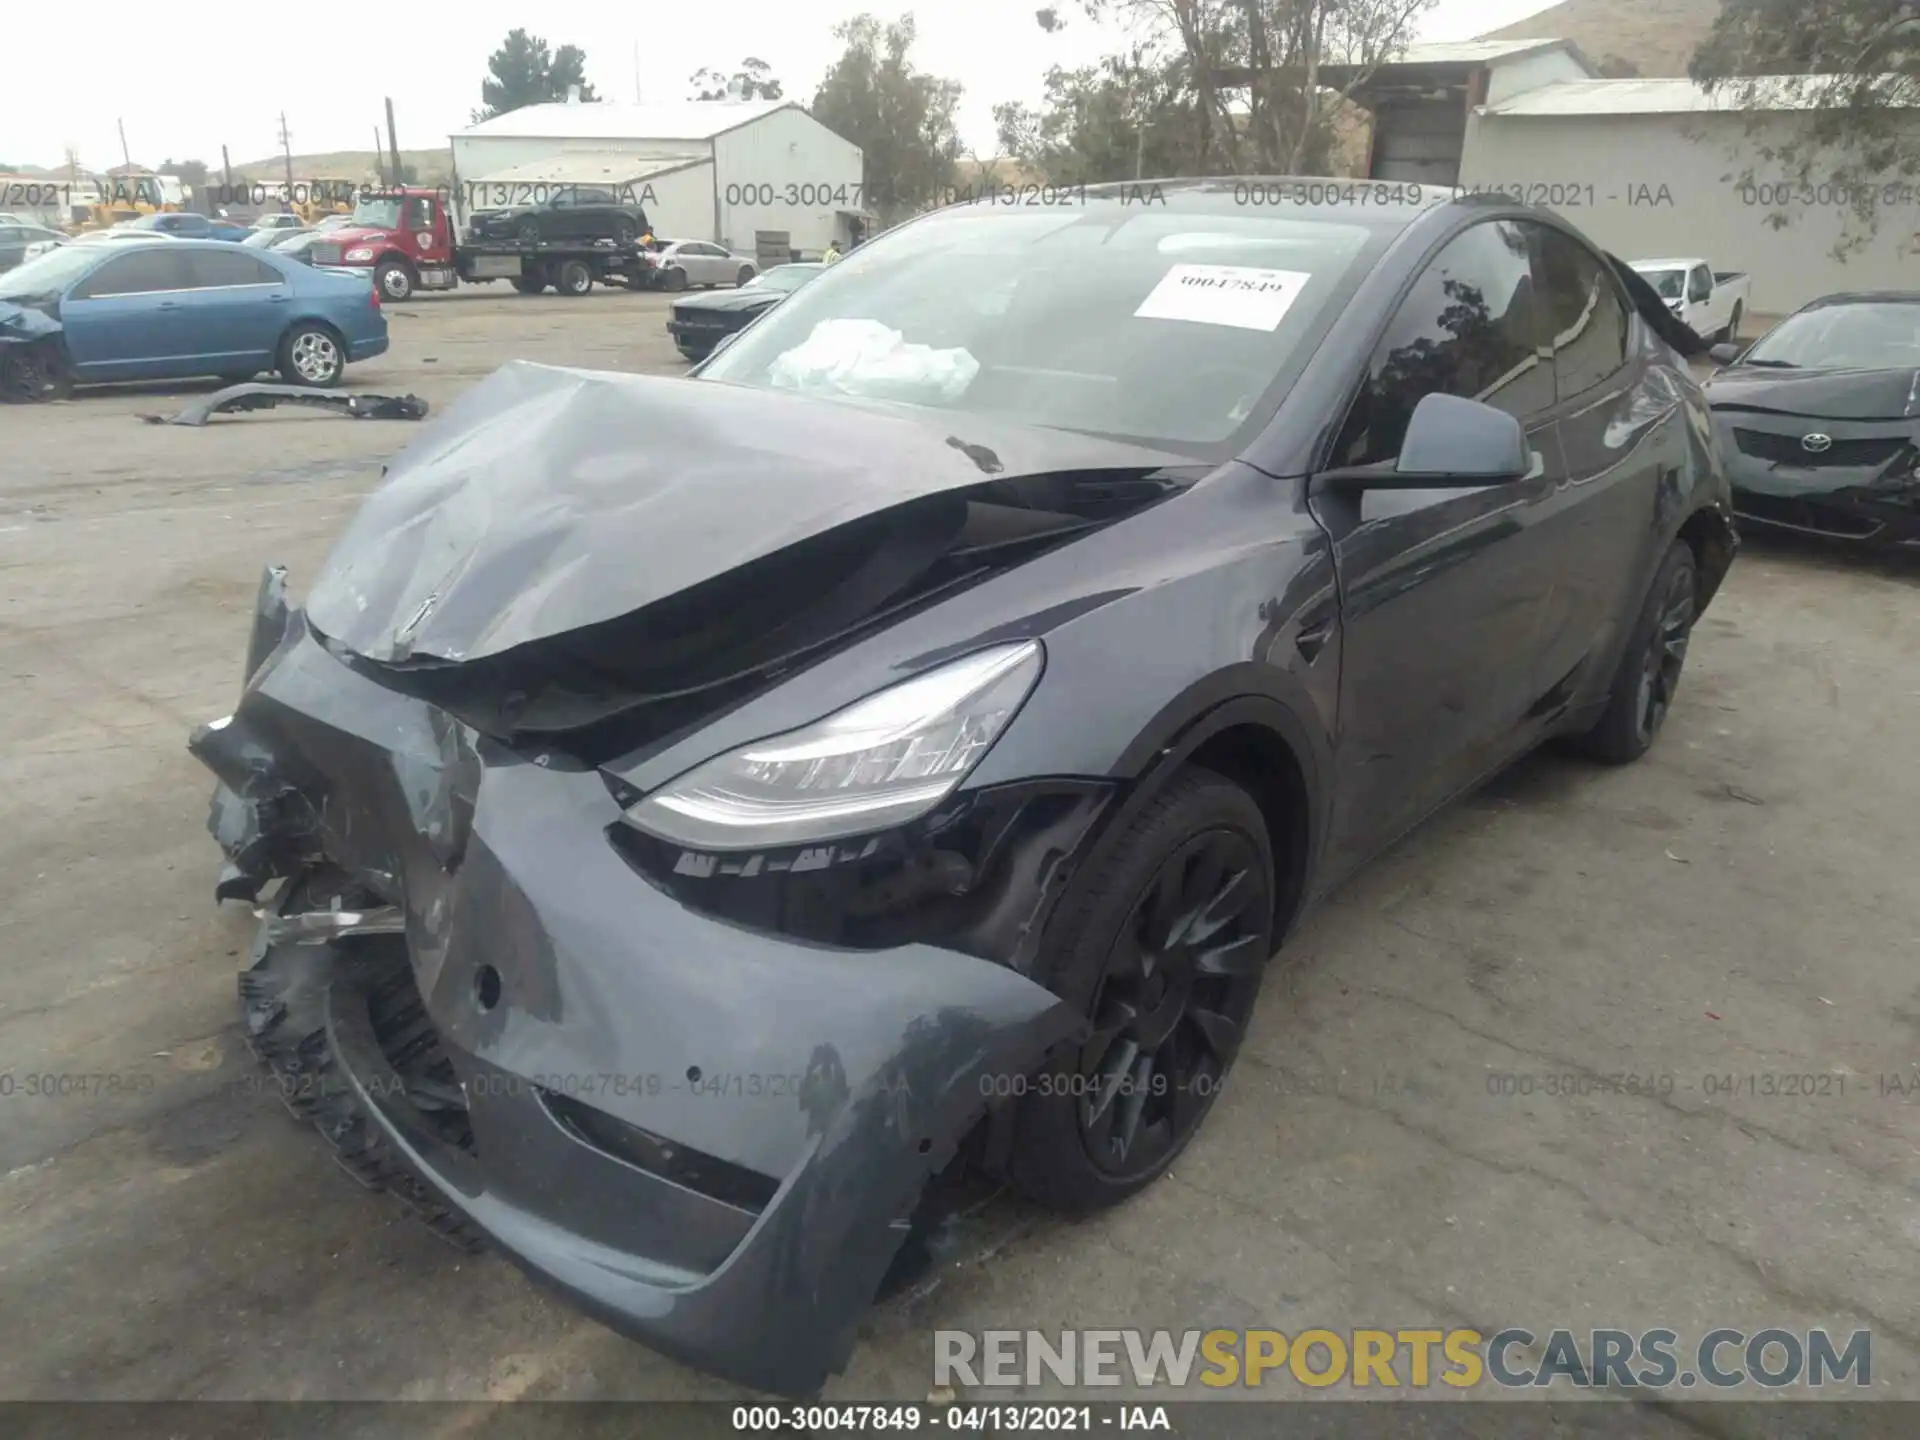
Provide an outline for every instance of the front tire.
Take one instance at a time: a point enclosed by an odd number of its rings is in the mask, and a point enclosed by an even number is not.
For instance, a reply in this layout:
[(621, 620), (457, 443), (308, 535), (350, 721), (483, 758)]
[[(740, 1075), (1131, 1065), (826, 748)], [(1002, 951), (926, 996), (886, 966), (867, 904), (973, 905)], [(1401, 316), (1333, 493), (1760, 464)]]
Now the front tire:
[(1675, 542), (1661, 563), (1627, 643), (1602, 716), (1592, 729), (1570, 740), (1572, 749), (1607, 764), (1626, 764), (1639, 759), (1650, 749), (1668, 714), (1679, 681), (1697, 611), (1697, 566), (1692, 550), (1683, 539)]
[(374, 272), (374, 282), (384, 302), (402, 302), (410, 298), (414, 291), (417, 281), (411, 266), (403, 261), (390, 259), (381, 263)]
[(742, 266), (736, 277), (736, 287), (743, 287), (749, 284), (754, 278), (756, 272), (752, 266)]
[(311, 323), (303, 323), (292, 328), (283, 339), (279, 350), (278, 369), (289, 384), (322, 389), (334, 388), (341, 382), (346, 362), (345, 347), (339, 336), (327, 326)]
[(1022, 1081), (1004, 1178), (1039, 1203), (1074, 1212), (1114, 1206), (1145, 1188), (1169, 1168), (1199, 1130), (1239, 1049), (1274, 942), (1274, 876), (1271, 842), (1260, 808), (1242, 788), (1214, 772), (1192, 767), (1174, 778), (1108, 846), (1049, 925), (1042, 944), (1046, 984), (1092, 1019), (1093, 1032), (1079, 1048), (1056, 1055), (1046, 1071)]
[(575, 259), (564, 262), (559, 270), (555, 285), (556, 290), (562, 295), (575, 297), (587, 295), (593, 287), (593, 273), (584, 261)]
[(684, 270), (676, 266), (669, 268), (662, 273), (662, 282), (665, 289), (672, 292), (677, 292), (685, 290), (688, 284), (688, 278)]

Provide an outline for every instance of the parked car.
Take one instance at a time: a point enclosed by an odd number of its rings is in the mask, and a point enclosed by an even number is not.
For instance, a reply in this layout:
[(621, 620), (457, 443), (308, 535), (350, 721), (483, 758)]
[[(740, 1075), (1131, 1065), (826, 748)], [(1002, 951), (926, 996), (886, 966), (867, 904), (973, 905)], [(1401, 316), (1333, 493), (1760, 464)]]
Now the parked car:
[(657, 246), (659, 282), (662, 288), (675, 291), (696, 287), (739, 286), (747, 284), (758, 272), (758, 266), (752, 257), (739, 254), (715, 243), (691, 240), (668, 240)]
[(1877, 546), (1920, 547), (1920, 487), (1914, 476), (1920, 461), (1920, 292), (1839, 293), (1817, 299), (1786, 317), (1751, 346), (1718, 345), (1712, 357), (1728, 367), (1712, 376), (1704, 387), (1731, 474), (1736, 513), (1745, 521)]
[(347, 228), (355, 224), (355, 218), (351, 213), (327, 215), (319, 219), (312, 227), (315, 231), (326, 232)]
[(705, 357), (728, 335), (735, 334), (819, 274), (826, 267), (818, 263), (795, 263), (772, 267), (736, 289), (715, 294), (691, 296), (673, 304), (666, 327), (683, 357), (694, 361)]
[(1650, 282), (1675, 316), (1701, 336), (1717, 342), (1737, 339), (1752, 279), (1746, 272), (1716, 272), (1701, 258), (1632, 261), (1633, 267)]
[(249, 228), (256, 230), (297, 230), (309, 228), (299, 215), (289, 212), (262, 214), (254, 220)]
[(244, 247), (258, 249), (277, 249), (290, 240), (304, 234), (311, 233), (309, 227), (301, 226), (287, 227), (254, 228), (241, 243)]
[(470, 221), (469, 234), (475, 240), (511, 240), (525, 244), (562, 240), (608, 240), (621, 244), (630, 244), (650, 229), (642, 206), (622, 199), (610, 188), (584, 185), (558, 185), (541, 202), (476, 212)]
[(87, 231), (73, 237), (72, 243), (89, 245), (133, 243), (138, 244), (147, 244), (173, 241), (176, 237), (161, 231), (124, 229), (116, 226), (105, 230)]
[(192, 212), (157, 212), (117, 224), (112, 229), (120, 233), (158, 233), (185, 239), (210, 239), (235, 242), (243, 241), (250, 233), (246, 227)]
[(213, 375), (238, 381), (275, 367), (289, 383), (327, 388), (338, 384), (347, 364), (382, 354), (388, 347), (387, 322), (364, 277), (306, 268), (275, 253), (209, 241), (151, 240), (144, 245), (67, 245), (0, 276), (0, 300), (43, 310), (60, 322), (70, 379), (79, 384)]
[(312, 251), (315, 244), (324, 239), (324, 232), (318, 226), (311, 230), (282, 235), (269, 247), (273, 252), (305, 265), (313, 265)]
[(1314, 900), (1436, 808), (1550, 737), (1614, 763), (1645, 754), (1670, 714), (1694, 622), (1722, 584), (1737, 544), (1701, 387), (1631, 306), (1607, 259), (1553, 212), (1379, 185), (1380, 204), (1248, 209), (1228, 180), (1094, 187), (1068, 212), (953, 206), (915, 218), (843, 257), (685, 379), (508, 364), (387, 469), (296, 610), (276, 569), (263, 579), (239, 707), (190, 741), (215, 776), (222, 895), (251, 901), (282, 879), (239, 985), (249, 1041), (358, 1177), (400, 1191), (452, 1239), (493, 1242), (613, 1326), (745, 1386), (808, 1396), (848, 1360), (864, 1310), (912, 1230), (939, 1218), (945, 1179), (971, 1168), (1072, 1211), (1117, 1204), (1167, 1172), (1208, 1115), (1246, 1034), (1268, 958)]
[(60, 232), (38, 224), (12, 224), (0, 223), (0, 273), (8, 270), (47, 251), (66, 244), (69, 238)]

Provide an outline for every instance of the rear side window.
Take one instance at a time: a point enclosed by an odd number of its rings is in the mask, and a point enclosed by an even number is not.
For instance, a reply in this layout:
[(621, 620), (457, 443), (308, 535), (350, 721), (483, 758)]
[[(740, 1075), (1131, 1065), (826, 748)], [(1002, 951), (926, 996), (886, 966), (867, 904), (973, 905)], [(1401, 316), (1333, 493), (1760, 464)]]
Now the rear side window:
[(1416, 280), (1375, 351), (1334, 450), (1335, 466), (1389, 462), (1398, 456), (1412, 412), (1425, 395), (1441, 393), (1482, 401), (1523, 419), (1554, 404), (1553, 372), (1536, 351), (1530, 249), (1525, 231), (1511, 221), (1490, 221), (1472, 227), (1448, 243)]
[(182, 251), (167, 243), (140, 246), (129, 253), (118, 255), (106, 263), (75, 291), (76, 300), (187, 289), (187, 279)]
[(1620, 371), (1627, 358), (1628, 312), (1617, 282), (1607, 266), (1594, 252), (1561, 231), (1542, 225), (1530, 227), (1536, 236), (1535, 273), (1543, 343), (1551, 347), (1559, 399), (1571, 399), (1600, 385)]
[(258, 285), (277, 285), (283, 280), (279, 273), (253, 255), (239, 248), (228, 250), (194, 250), (185, 255), (192, 288), (211, 288)]

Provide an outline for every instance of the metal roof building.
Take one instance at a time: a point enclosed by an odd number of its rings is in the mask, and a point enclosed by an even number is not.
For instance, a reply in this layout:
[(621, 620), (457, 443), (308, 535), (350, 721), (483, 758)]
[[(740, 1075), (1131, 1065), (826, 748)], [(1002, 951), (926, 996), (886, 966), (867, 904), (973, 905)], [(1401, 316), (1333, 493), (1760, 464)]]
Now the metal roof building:
[[(1686, 77), (1601, 78), (1577, 47), (1558, 39), (1511, 39), (1414, 46), (1362, 76), (1350, 97), (1373, 115), (1368, 174), (1384, 180), (1503, 189), (1560, 212), (1598, 243), (1627, 260), (1659, 254), (1701, 257), (1717, 269), (1750, 272), (1752, 312), (1777, 314), (1838, 290), (1919, 288), (1913, 248), (1920, 219), (1920, 187), (1893, 176), (1877, 195), (1878, 224), (1861, 244), (1841, 243), (1869, 233), (1851, 211), (1852, 194), (1815, 174), (1805, 186), (1766, 154), (1797, 133), (1808, 111), (1846, 82), (1832, 76), (1758, 77), (1708, 91)], [(1345, 85), (1353, 75), (1336, 67), (1325, 72), (1329, 85)], [(1920, 145), (1920, 107), (1910, 112), (1913, 141)]]
[(640, 104), (569, 101), (527, 106), (481, 122), (449, 137), (458, 183), (487, 204), (530, 202), (559, 186), (604, 185), (629, 194), (643, 206), (657, 236), (715, 241), (774, 264), (797, 251), (811, 259), (835, 239), (844, 246), (867, 226), (862, 152), (789, 101), (698, 101)]

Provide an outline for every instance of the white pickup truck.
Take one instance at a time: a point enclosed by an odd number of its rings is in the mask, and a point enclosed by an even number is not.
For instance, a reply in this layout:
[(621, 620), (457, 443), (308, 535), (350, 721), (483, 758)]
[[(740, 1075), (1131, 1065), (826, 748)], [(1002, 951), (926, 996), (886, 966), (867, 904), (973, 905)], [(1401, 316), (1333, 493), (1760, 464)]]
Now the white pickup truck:
[(1715, 272), (1703, 258), (1689, 257), (1633, 261), (1631, 267), (1649, 281), (1677, 318), (1709, 342), (1737, 340), (1750, 288), (1750, 276), (1745, 272)]

